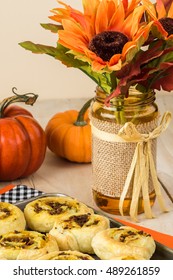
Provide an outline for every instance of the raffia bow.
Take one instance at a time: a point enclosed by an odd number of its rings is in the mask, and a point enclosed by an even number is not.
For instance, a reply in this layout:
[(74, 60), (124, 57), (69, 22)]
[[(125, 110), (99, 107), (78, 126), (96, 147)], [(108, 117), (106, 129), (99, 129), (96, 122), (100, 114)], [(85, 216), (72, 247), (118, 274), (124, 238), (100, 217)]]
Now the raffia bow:
[(147, 218), (153, 218), (154, 216), (151, 209), (149, 194), (149, 185), (148, 187), (149, 179), (149, 173), (152, 179), (156, 195), (160, 207), (163, 212), (167, 212), (168, 210), (165, 205), (165, 203), (161, 191), (160, 183), (159, 183), (155, 166), (151, 150), (151, 140), (156, 138), (164, 131), (165, 131), (169, 124), (171, 119), (171, 112), (165, 112), (161, 120), (160, 125), (151, 132), (147, 134), (142, 134), (136, 129), (135, 125), (131, 122), (127, 122), (120, 130), (118, 134), (114, 134), (99, 130), (91, 124), (92, 129), (92, 133), (97, 137), (105, 141), (114, 142), (132, 142), (137, 143), (131, 164), (125, 183), (123, 190), (120, 197), (119, 208), (121, 215), (123, 215), (123, 204), (131, 182), (133, 177), (133, 188), (130, 209), (130, 215), (133, 220), (137, 221), (138, 203), (141, 190), (142, 194), (144, 206), (144, 211)]

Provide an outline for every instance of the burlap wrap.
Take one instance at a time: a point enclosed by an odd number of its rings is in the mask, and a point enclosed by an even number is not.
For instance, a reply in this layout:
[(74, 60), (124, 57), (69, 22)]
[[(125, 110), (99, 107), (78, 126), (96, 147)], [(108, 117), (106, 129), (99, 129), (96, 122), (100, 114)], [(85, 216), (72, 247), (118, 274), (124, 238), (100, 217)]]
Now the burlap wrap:
[[(122, 192), (132, 160), (137, 143), (129, 143), (127, 142), (123, 143), (119, 142), (111, 143), (113, 142), (104, 141), (100, 139), (94, 135), (92, 135), (92, 171), (93, 176), (92, 181), (92, 188), (96, 191), (101, 193), (106, 196), (115, 197), (119, 198)], [(100, 120), (90, 116), (91, 122), (93, 126), (100, 130), (105, 132), (117, 134), (122, 127), (123, 126), (111, 122)], [(148, 133), (152, 131), (157, 127), (158, 123), (158, 118), (155, 118), (153, 121), (144, 123), (136, 126), (137, 130), (141, 133)], [(153, 139), (151, 142), (151, 148), (154, 161), (156, 166), (156, 153), (157, 139)], [(154, 190), (152, 179), (150, 174), (149, 179), (149, 194)], [(128, 190), (126, 197), (131, 198), (132, 194), (132, 190), (133, 186), (131, 184)], [(142, 196), (142, 194), (139, 195)]]

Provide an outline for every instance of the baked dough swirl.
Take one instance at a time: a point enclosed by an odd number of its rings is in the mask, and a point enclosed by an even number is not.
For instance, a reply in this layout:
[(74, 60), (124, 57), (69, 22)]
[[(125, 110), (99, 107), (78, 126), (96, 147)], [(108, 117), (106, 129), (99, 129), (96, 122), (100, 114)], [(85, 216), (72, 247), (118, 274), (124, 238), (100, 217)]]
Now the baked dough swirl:
[(61, 251), (68, 250), (76, 250), (84, 253), (93, 254), (94, 252), (92, 247), (91, 244), (92, 239), (95, 235), (97, 233), (102, 230), (109, 228), (109, 219), (105, 217), (100, 215), (87, 213), (88, 214), (80, 214), (72, 215), (68, 217), (60, 218), (55, 222), (54, 226), (50, 232), (50, 234), (54, 236), (56, 238), (59, 248)]
[(91, 255), (85, 254), (77, 251), (73, 251), (67, 250), (69, 251), (60, 251), (52, 252), (43, 256), (38, 259), (40, 260), (93, 260), (95, 259), (90, 256)]
[(26, 223), (24, 215), (22, 211), (16, 206), (12, 204), (5, 202), (0, 202), (0, 235), (11, 231), (16, 230), (20, 231), (25, 229)]
[(153, 238), (148, 234), (140, 230), (135, 229), (131, 227), (123, 226), (119, 228), (111, 228), (98, 233), (95, 236), (92, 240), (92, 246), (96, 255), (103, 260), (115, 259), (120, 260), (149, 260), (155, 251), (156, 246)]
[(0, 236), (0, 254), (1, 258), (2, 258), (10, 260), (28, 260), (35, 259), (41, 257), (41, 256), (53, 251), (58, 251), (59, 249), (55, 238), (49, 234), (44, 234), (33, 231), (13, 231), (15, 232), (11, 232), (1, 235)]
[(49, 232), (53, 226), (57, 218), (62, 217), (66, 217), (66, 216), (78, 213), (93, 213), (93, 210), (77, 200), (69, 197), (63, 197), (65, 196), (61, 197), (45, 197), (38, 199), (35, 200), (27, 204), (24, 210), (25, 219), (26, 219), (28, 227), (33, 230), (41, 232)]

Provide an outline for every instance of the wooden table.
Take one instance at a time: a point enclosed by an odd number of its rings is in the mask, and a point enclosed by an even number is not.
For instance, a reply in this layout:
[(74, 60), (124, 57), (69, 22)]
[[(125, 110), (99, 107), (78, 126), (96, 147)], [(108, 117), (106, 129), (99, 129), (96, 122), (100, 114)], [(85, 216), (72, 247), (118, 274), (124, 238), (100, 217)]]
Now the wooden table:
[[(27, 178), (10, 182), (0, 182), (0, 189), (10, 183), (19, 184), (24, 184), (30, 187), (33, 187), (47, 193), (64, 193), (73, 197), (75, 197), (85, 203), (97, 209), (92, 197), (91, 184), (92, 178), (91, 164), (82, 164), (72, 163), (57, 157), (47, 149), (45, 160), (37, 172)], [(173, 197), (173, 119), (168, 128), (158, 139), (157, 162), (157, 168), (159, 176)], [(65, 100), (61, 99), (51, 100), (38, 100), (37, 103), (32, 107), (27, 107), (42, 126), (44, 129), (49, 119), (56, 113), (70, 109), (80, 109), (86, 100), (87, 99), (71, 99)], [(146, 219), (143, 214), (139, 216), (140, 225), (162, 232), (173, 235), (173, 228), (172, 224), (173, 218), (173, 204), (163, 190), (163, 192), (167, 205), (170, 210), (168, 213), (161, 213), (157, 203), (157, 200), (153, 208), (153, 212), (157, 215), (155, 219)], [(157, 96), (157, 103), (160, 109), (161, 115), (167, 110), (171, 111), (173, 116), (173, 93), (159, 93)], [(129, 217), (119, 217), (117, 217), (129, 221)]]

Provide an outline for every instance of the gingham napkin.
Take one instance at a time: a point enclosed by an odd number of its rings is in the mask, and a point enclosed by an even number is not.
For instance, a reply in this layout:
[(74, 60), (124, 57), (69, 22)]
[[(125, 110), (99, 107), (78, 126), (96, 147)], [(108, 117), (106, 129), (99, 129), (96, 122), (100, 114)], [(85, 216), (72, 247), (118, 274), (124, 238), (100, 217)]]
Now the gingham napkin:
[(20, 201), (34, 197), (36, 197), (39, 195), (43, 194), (43, 192), (29, 187), (25, 185), (16, 185), (10, 184), (12, 185), (5, 186), (4, 188), (0, 189), (0, 201), (5, 202), (11, 203), (14, 204)]

